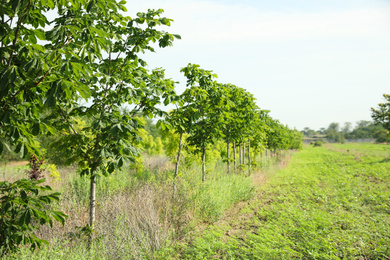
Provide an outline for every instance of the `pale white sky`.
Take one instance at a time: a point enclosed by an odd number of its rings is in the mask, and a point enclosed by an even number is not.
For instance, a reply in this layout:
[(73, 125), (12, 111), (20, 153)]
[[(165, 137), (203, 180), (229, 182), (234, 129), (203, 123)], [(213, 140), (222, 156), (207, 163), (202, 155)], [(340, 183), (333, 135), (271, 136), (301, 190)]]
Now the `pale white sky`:
[(371, 120), (369, 107), (375, 107), (382, 100), (382, 93), (390, 93), (390, 0), (236, 0), (145, 0), (141, 1), (127, 0), (128, 15), (133, 16), (140, 11), (145, 11), (149, 8), (165, 10), (164, 16), (174, 19), (174, 24), (164, 30), (182, 35), (182, 40), (175, 41), (174, 46), (166, 49), (157, 49), (157, 53), (149, 54), (145, 57), (150, 69), (161, 67), (166, 68), (166, 76), (180, 82), (177, 86), (178, 94), (184, 90), (186, 80), (179, 71), (189, 63), (195, 63), (208, 70), (212, 70), (217, 74), (219, 83), (232, 83), (249, 91), (256, 97), (260, 108), (271, 110), (271, 116), (292, 128), (302, 129), (307, 126), (316, 130), (322, 127), (326, 127), (332, 122), (355, 122), (359, 120)]

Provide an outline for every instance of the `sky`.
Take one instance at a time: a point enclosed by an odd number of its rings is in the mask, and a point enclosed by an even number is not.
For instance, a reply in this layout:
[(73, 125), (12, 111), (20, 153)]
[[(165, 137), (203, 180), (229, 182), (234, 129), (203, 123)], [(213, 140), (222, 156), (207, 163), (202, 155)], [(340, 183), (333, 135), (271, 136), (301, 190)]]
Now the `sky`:
[(126, 5), (128, 10), (127, 14), (134, 17), (137, 12), (144, 12), (148, 9), (164, 9), (164, 16), (174, 20), (172, 26), (160, 28), (171, 33), (182, 35), (182, 39), (175, 41), (172, 47), (161, 49), (156, 49), (156, 53), (146, 54), (144, 58), (151, 69), (161, 67), (165, 69), (167, 77), (179, 82), (176, 87), (178, 93), (184, 92), (186, 79), (179, 70), (189, 63), (199, 64), (201, 68), (212, 71), (217, 74), (219, 83), (230, 83), (245, 89), (254, 95), (260, 108), (270, 110), (270, 116), (291, 127), (300, 130), (306, 127), (317, 130), (335, 121), (342, 125), (346, 122), (355, 123), (360, 120), (371, 120), (370, 108), (383, 101), (382, 95), (390, 92), (390, 0), (216, 0), (146, 0), (140, 1), (128, 0)]

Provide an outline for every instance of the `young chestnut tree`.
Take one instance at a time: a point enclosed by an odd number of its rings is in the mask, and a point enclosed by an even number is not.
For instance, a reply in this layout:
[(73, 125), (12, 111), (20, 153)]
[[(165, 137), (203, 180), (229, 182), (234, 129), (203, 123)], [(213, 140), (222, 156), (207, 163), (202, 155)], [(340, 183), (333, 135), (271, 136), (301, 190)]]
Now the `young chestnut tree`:
[(386, 102), (378, 104), (378, 108), (371, 108), (372, 117), (375, 123), (378, 124), (382, 124), (385, 129), (389, 132), (390, 132), (390, 95), (388, 94), (383, 94), (385, 101)]
[[(0, 2), (0, 42), (0, 117), (4, 119), (0, 121), (0, 153), (7, 142), (16, 146), (16, 151), (22, 155), (27, 153), (40, 154), (33, 140), (35, 135), (61, 132), (63, 136), (58, 143), (58, 148), (62, 149), (70, 162), (79, 164), (82, 174), (90, 175), (90, 227), (94, 224), (96, 203), (95, 194), (97, 175), (106, 175), (123, 166), (126, 160), (131, 160), (139, 154), (134, 144), (140, 141), (137, 130), (139, 123), (136, 116), (145, 115), (151, 117), (165, 113), (155, 106), (161, 102), (168, 103), (174, 100), (175, 95), (173, 82), (164, 78), (164, 72), (161, 68), (150, 72), (145, 69), (146, 62), (139, 58), (139, 54), (148, 51), (153, 51), (156, 44), (160, 47), (171, 46), (173, 39), (181, 37), (156, 29), (161, 25), (169, 26), (172, 20), (161, 16), (163, 10), (149, 10), (144, 13), (138, 13), (136, 19), (120, 14), (126, 11), (125, 1), (104, 0), (81, 1), (51, 0), (16, 0)], [(88, 117), (91, 123), (76, 131), (76, 118)], [(46, 16), (49, 9), (57, 12), (57, 17), (50, 22)], [(131, 104), (133, 109), (123, 114), (120, 109), (125, 104)], [(80, 99), (84, 99), (86, 104), (81, 106)]]
[(212, 79), (218, 77), (210, 71), (202, 69), (196, 64), (189, 64), (181, 70), (187, 78), (187, 88), (182, 95), (182, 99), (186, 106), (181, 108), (185, 111), (191, 111), (187, 113), (189, 121), (187, 132), (190, 136), (187, 138), (188, 144), (197, 147), (196, 151), (202, 153), (202, 181), (205, 181), (205, 175), (206, 171), (205, 167), (206, 155), (206, 144), (213, 144), (216, 138), (222, 136), (222, 132), (218, 126), (223, 119), (224, 101), (226, 98), (226, 94), (216, 81)]

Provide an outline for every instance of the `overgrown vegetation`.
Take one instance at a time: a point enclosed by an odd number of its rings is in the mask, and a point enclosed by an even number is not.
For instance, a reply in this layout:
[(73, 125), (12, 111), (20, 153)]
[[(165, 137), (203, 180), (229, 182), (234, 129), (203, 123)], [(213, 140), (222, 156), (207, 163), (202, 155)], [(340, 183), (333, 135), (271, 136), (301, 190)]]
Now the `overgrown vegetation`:
[(40, 229), (45, 224), (53, 225), (53, 219), (60, 222), (63, 226), (67, 216), (63, 213), (47, 207), (54, 201), (59, 201), (59, 192), (46, 193), (52, 189), (48, 186), (40, 186), (46, 180), (42, 179), (40, 180), (34, 179), (35, 175), (31, 175), (32, 180), (23, 179), (10, 183), (6, 181), (0, 183), (0, 256), (4, 256), (10, 252), (16, 252), (20, 250), (20, 246), (29, 245), (32, 250), (38, 247), (40, 248), (43, 244), (49, 244), (46, 240), (38, 238), (34, 233)]
[[(89, 178), (77, 176), (73, 168), (60, 168), (61, 176), (60, 182), (56, 184), (58, 190), (62, 192), (62, 199), (54, 205), (69, 215), (64, 226), (54, 224), (53, 228), (40, 226), (40, 230), (33, 233), (38, 237), (47, 240), (51, 244), (32, 253), (22, 246), (20, 253), (8, 257), (36, 259), (67, 259), (71, 256), (76, 259), (149, 259), (155, 256), (164, 248), (172, 246), (188, 234), (194, 231), (198, 225), (211, 224), (219, 220), (227, 209), (232, 208), (237, 202), (250, 200), (255, 194), (255, 189), (252, 182), (252, 177), (245, 174), (234, 174), (226, 175), (225, 165), (220, 161), (216, 164), (209, 163), (210, 170), (205, 183), (199, 177), (199, 164), (184, 167), (178, 176), (176, 193), (172, 190), (174, 168), (167, 157), (151, 157), (144, 160), (144, 170), (125, 169), (114, 173), (102, 181), (97, 182), (98, 211), (96, 225), (93, 231), (95, 238), (91, 250), (87, 250), (90, 232), (85, 225), (88, 221), (88, 196)], [(267, 167), (279, 158), (257, 157), (256, 161), (260, 167)], [(12, 173), (21, 176), (25, 173), (21, 171)]]

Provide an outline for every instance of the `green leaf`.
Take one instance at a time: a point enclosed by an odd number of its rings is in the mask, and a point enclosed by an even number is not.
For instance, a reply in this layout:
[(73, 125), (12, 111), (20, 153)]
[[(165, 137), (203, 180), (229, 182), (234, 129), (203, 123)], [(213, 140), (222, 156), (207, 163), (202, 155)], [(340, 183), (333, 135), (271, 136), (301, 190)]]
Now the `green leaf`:
[(91, 96), (91, 92), (88, 86), (82, 83), (78, 83), (80, 84), (76, 84), (75, 87), (78, 92), (82, 98), (83, 98), (87, 101)]
[(36, 35), (30, 34), (28, 37), (30, 41), (34, 44), (38, 43), (37, 42), (37, 40), (35, 36)]
[(21, 216), (18, 221), (18, 225), (20, 226), (27, 225), (30, 223), (31, 219), (31, 213), (30, 209), (27, 209)]
[(35, 31), (34, 29), (34, 32), (36, 36), (38, 39), (44, 41), (42, 40), (46, 40), (46, 38), (44, 30), (40, 29), (36, 29)]
[(12, 2), (12, 8), (15, 14), (17, 14), (20, 10), (20, 8), (22, 4), (23, 0), (15, 0), (13, 1)]
[(40, 125), (41, 124), (37, 123), (35, 124), (34, 125), (32, 130), (32, 134), (35, 136), (39, 135), (40, 131)]
[(15, 153), (20, 154), (20, 157), (23, 158), (24, 156), (24, 145), (21, 141), (20, 143), (18, 143), (17, 147), (16, 145)]
[(118, 161), (117, 167), (120, 168), (123, 166), (124, 162), (123, 161), (123, 157), (120, 157), (120, 159)]
[(66, 217), (68, 216), (63, 213), (59, 211), (52, 211), (52, 215), (54, 219), (61, 223), (62, 226), (64, 226), (65, 222), (65, 217)]
[(110, 162), (108, 167), (108, 171), (109, 173), (113, 173), (115, 171), (115, 167), (114, 163)]

